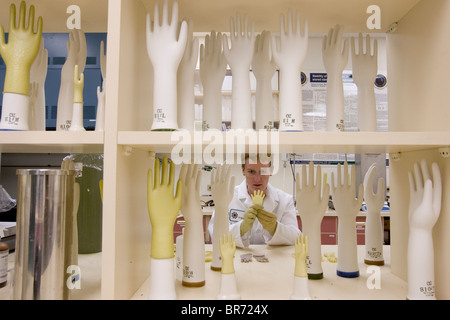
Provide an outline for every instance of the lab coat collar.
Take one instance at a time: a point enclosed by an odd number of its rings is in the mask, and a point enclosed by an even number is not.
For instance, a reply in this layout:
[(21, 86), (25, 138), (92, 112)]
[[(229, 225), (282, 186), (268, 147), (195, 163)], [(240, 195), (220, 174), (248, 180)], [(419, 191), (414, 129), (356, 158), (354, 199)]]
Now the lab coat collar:
[[(278, 205), (279, 201), (279, 195), (276, 189), (269, 183), (268, 183), (266, 192), (266, 196), (264, 202), (264, 206), (265, 210), (270, 212), (274, 212)], [(245, 179), (244, 179), (242, 183), (238, 186), (238, 197), (240, 201), (244, 203), (244, 205), (248, 206), (252, 205), (252, 200), (250, 196), (247, 191), (247, 187)]]

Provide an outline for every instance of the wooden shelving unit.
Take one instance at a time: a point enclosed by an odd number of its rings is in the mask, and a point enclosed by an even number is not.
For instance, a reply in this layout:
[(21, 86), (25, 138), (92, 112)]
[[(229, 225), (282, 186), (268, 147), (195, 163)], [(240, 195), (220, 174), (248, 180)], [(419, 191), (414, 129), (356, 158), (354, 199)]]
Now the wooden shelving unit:
[[(448, 124), (450, 99), (448, 84), (439, 77), (430, 77), (436, 69), (441, 74), (450, 74), (450, 9), (450, 1), (401, 0), (391, 1), (332, 0), (322, 1), (307, 0), (291, 1), (254, 0), (246, 1), (233, 0), (221, 1), (197, 0), (189, 1), (179, 0), (180, 18), (186, 17), (194, 19), (195, 32), (229, 31), (229, 18), (237, 12), (246, 13), (255, 24), (255, 31), (270, 30), (279, 33), (279, 13), (286, 13), (288, 8), (297, 9), (309, 20), (309, 32), (317, 34), (326, 32), (337, 23), (346, 25), (345, 33), (368, 32), (384, 33), (392, 22), (398, 22), (397, 32), (387, 35), (389, 46), (387, 53), (389, 81), (389, 132), (344, 132), (340, 133), (322, 132), (279, 132), (279, 153), (378, 153), (401, 154), (400, 159), (391, 166), (391, 197), (392, 201), (391, 236), (392, 272), (405, 280), (406, 275), (407, 203), (409, 197), (407, 175), (412, 163), (423, 158), (440, 163), (444, 183), (443, 192), (444, 201), (439, 224), (435, 229), (437, 268), (437, 296), (443, 299), (450, 298), (450, 276), (445, 274), (450, 264), (450, 258), (446, 252), (449, 243), (450, 217), (450, 168), (449, 159), (441, 156), (438, 150), (450, 146), (450, 128)], [(146, 51), (145, 22), (147, 12), (153, 12), (155, 0), (102, 0), (98, 1), (78, 0), (63, 1), (45, 0), (28, 0), (26, 5), (35, 4), (36, 14), (44, 17), (44, 32), (68, 32), (66, 22), (69, 15), (66, 10), (69, 5), (79, 5), (82, 15), (82, 27), (85, 32), (108, 32), (105, 132), (0, 132), (0, 153), (48, 152), (53, 153), (104, 153), (103, 240), (101, 281), (102, 285), (101, 296), (105, 299), (129, 299), (148, 278), (151, 228), (146, 207), (146, 171), (153, 165), (154, 154), (170, 152), (177, 142), (171, 140), (172, 132), (151, 132), (152, 70)], [(383, 19), (381, 30), (366, 30), (367, 7), (373, 4), (380, 6)], [(9, 24), (9, 3), (21, 4), (18, 0), (0, 5), (0, 23), (6, 28)], [(423, 72), (420, 78), (426, 81), (417, 83), (417, 70)], [(425, 37), (428, 45), (421, 44)], [(428, 32), (434, 36), (424, 37)]]

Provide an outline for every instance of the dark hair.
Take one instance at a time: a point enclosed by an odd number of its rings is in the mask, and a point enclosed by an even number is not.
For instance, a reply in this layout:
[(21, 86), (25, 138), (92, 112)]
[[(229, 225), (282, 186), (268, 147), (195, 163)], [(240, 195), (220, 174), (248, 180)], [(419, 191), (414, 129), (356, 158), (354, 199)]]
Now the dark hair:
[(248, 158), (252, 163), (257, 163), (259, 159), (259, 161), (264, 164), (269, 164), (269, 167), (271, 167), (271, 153), (266, 154), (246, 153), (245, 152), (244, 157), (241, 167), (242, 166), (243, 171), (245, 169), (245, 165)]

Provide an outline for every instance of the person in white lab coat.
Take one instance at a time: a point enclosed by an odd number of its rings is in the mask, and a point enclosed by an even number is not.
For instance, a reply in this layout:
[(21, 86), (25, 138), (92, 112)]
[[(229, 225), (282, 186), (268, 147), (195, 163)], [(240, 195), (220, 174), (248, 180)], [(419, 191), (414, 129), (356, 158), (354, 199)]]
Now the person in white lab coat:
[[(233, 198), (229, 205), (229, 231), (233, 234), (237, 247), (247, 247), (251, 244), (286, 245), (293, 245), (300, 232), (296, 216), (296, 210), (293, 196), (279, 189), (274, 187), (269, 183), (270, 173), (270, 163), (265, 163), (258, 160), (253, 162), (246, 154), (245, 162), (242, 166), (242, 171), (245, 178), (240, 185), (235, 187)], [(253, 205), (251, 195), (257, 190), (261, 190), (265, 195), (263, 204), (263, 208)], [(213, 212), (208, 228), (212, 237), (213, 232), (214, 214)]]

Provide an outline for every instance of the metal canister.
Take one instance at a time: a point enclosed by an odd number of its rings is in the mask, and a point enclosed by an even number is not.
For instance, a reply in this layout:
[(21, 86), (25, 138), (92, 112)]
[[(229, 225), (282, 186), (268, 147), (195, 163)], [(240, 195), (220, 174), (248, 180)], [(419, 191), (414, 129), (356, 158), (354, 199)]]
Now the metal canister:
[(66, 282), (69, 277), (65, 270), (71, 265), (73, 230), (73, 206), (75, 170), (43, 169), (17, 169), (18, 179), (17, 224), (15, 274), (14, 281), (13, 298), (24, 300), (69, 299), (69, 289)]

